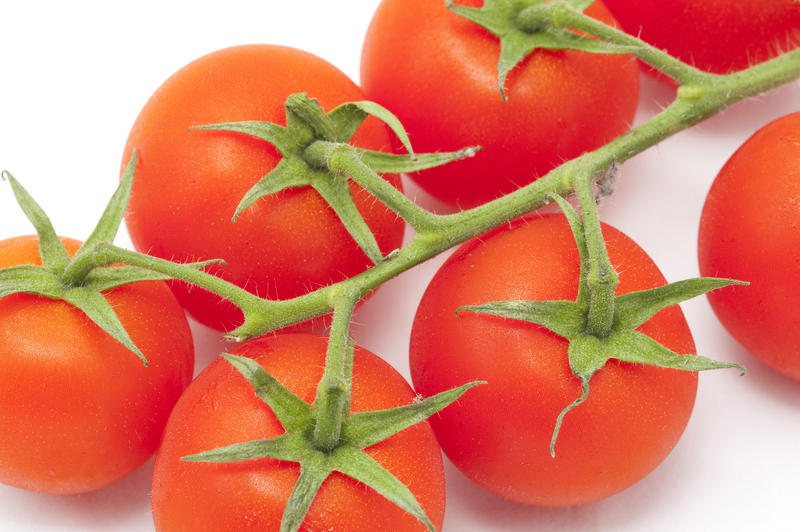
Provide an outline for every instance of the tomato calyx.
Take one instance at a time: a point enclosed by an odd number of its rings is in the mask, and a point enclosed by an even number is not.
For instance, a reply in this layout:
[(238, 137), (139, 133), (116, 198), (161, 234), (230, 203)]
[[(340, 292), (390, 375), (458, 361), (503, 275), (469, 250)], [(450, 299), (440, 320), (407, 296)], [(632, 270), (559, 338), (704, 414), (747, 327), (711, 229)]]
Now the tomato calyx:
[[(605, 302), (603, 311), (610, 317), (608, 325), (599, 332), (591, 327), (593, 305), (598, 306), (592, 299), (593, 280), (589, 271), (598, 262), (591, 259), (592, 238), (587, 238), (587, 229), (577, 211), (564, 198), (554, 197), (566, 215), (578, 248), (580, 263), (579, 286), (577, 300), (529, 301), (497, 301), (461, 307), (455, 312), (468, 311), (524, 321), (541, 326), (569, 341), (567, 352), (570, 369), (581, 384), (581, 395), (557, 415), (550, 445), (550, 454), (554, 457), (557, 438), (566, 414), (588, 398), (590, 381), (593, 375), (610, 360), (688, 371), (700, 371), (728, 368), (738, 368), (743, 376), (746, 370), (738, 364), (718, 361), (703, 356), (679, 354), (662, 345), (637, 329), (662, 309), (722, 287), (747, 283), (730, 279), (710, 278), (697, 278), (675, 282), (660, 287), (617, 295), (613, 293), (616, 283), (612, 283), (611, 299)], [(587, 216), (589, 222), (593, 216)]]
[(414, 404), (387, 410), (353, 413), (344, 419), (340, 440), (331, 450), (321, 450), (314, 446), (309, 435), (314, 432), (315, 419), (313, 407), (289, 391), (257, 363), (249, 358), (223, 353), (224, 358), (234, 366), (253, 386), (256, 393), (272, 411), (286, 430), (284, 434), (271, 439), (247, 441), (183, 457), (183, 461), (219, 463), (252, 460), (266, 457), (301, 464), (301, 473), (287, 503), (282, 519), (281, 532), (298, 530), (317, 492), (326, 478), (337, 471), (367, 485), (424, 523), (429, 530), (436, 530), (414, 497), (405, 485), (363, 450), (432, 415), (459, 398), (473, 383), (441, 393)]
[(566, 9), (581, 14), (594, 0), (485, 0), (482, 7), (478, 8), (457, 5), (455, 0), (446, 0), (446, 6), (456, 14), (484, 28), (500, 40), (500, 54), (497, 67), (499, 89), (503, 100), (507, 100), (505, 85), (509, 72), (537, 49), (554, 50), (576, 50), (604, 54), (624, 54), (633, 52), (632, 47), (615, 44), (578, 34), (560, 24), (558, 16), (560, 10)]
[[(66, 302), (80, 310), (104, 331), (139, 357), (145, 366), (149, 363), (145, 356), (134, 343), (121, 323), (116, 313), (104, 296), (103, 292), (135, 282), (173, 279), (172, 276), (136, 266), (119, 266), (103, 259), (99, 250), (103, 245), (113, 241), (119, 228), (130, 193), (138, 155), (134, 152), (119, 185), (92, 233), (72, 258), (56, 233), (49, 218), (21, 184), (6, 170), (1, 176), (9, 182), (19, 206), (36, 229), (42, 266), (28, 264), (10, 267), (0, 270), (0, 298), (17, 293), (23, 293)], [(212, 260), (203, 262), (180, 265), (186, 268), (196, 270), (220, 261)]]
[[(310, 186), (328, 203), (359, 247), (375, 265), (384, 259), (374, 235), (355, 205), (348, 182), (350, 178), (381, 200), (391, 209), (414, 225), (432, 224), (431, 215), (414, 204), (377, 174), (390, 172), (395, 173), (419, 171), (473, 155), (478, 148), (467, 148), (459, 151), (428, 154), (414, 154), (406, 131), (397, 118), (383, 107), (373, 102), (365, 101), (343, 103), (327, 113), (323, 110), (318, 101), (302, 93), (289, 95), (285, 103), (286, 126), (260, 121), (246, 121), (197, 126), (192, 129), (218, 130), (241, 133), (266, 141), (275, 146), (282, 158), (275, 167), (245, 194), (233, 215), (234, 223), (242, 212), (264, 196), (274, 194), (288, 188)], [(408, 155), (396, 155), (354, 147), (347, 144), (368, 116), (373, 116), (384, 122), (395, 134), (407, 151)]]

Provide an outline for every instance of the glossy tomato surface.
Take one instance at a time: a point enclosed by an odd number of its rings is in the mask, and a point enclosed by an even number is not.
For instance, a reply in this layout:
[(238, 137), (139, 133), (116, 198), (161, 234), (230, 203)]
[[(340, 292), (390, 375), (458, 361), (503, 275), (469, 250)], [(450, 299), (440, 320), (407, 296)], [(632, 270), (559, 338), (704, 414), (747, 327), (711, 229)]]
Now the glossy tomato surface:
[(797, 305), (800, 289), (798, 274), (800, 270), (800, 113), (794, 113), (774, 121), (760, 129), (738, 149), (722, 168), (712, 185), (702, 212), (698, 244), (701, 275), (727, 277), (747, 281), (751, 285), (730, 287), (707, 295), (712, 307), (726, 329), (751, 353), (773, 368), (790, 377), (800, 380), (800, 312)]
[[(564, 216), (552, 215), (522, 220), (463, 245), (439, 270), (425, 292), (415, 318), (411, 336), (410, 359), (414, 389), (426, 396), (462, 382), (485, 379), (489, 384), (474, 388), (453, 406), (431, 420), (444, 452), (463, 473), (487, 489), (512, 500), (543, 506), (571, 506), (595, 501), (619, 492), (645, 476), (664, 459), (680, 438), (693, 408), (697, 383), (697, 374), (611, 361), (591, 378), (589, 399), (566, 415), (552, 458), (548, 451), (557, 415), (581, 394), (580, 381), (568, 369), (567, 341), (534, 324), (464, 311), (458, 318), (454, 311), (460, 306), (502, 300), (576, 300), (579, 271), (577, 249)], [(611, 261), (621, 276), (617, 294), (663, 285), (665, 281), (656, 266), (636, 243), (609, 225), (602, 226)], [(638, 329), (678, 353), (694, 353), (692, 337), (680, 309), (672, 307), (660, 312)]]
[[(239, 133), (189, 129), (193, 126), (245, 120), (267, 121), (285, 125), (284, 101), (292, 93), (303, 92), (318, 100), (327, 112), (342, 102), (366, 99), (360, 89), (333, 65), (311, 54), (292, 48), (268, 45), (250, 45), (224, 49), (199, 58), (174, 74), (155, 92), (140, 113), (130, 133), (123, 158), (125, 163), (135, 147), (140, 157), (126, 220), (130, 235), (137, 249), (160, 257), (182, 261), (224, 259), (228, 265), (208, 270), (263, 297), (286, 299), (359, 273), (372, 264), (322, 198), (310, 187), (292, 188), (259, 200), (232, 223), (231, 219), (244, 194), (279, 162), (279, 153), (267, 142)], [(173, 284), (174, 292), (193, 317), (212, 327), (228, 331), (242, 322), (241, 312), (231, 304), (200, 289)], [(375, 235), (384, 255), (400, 246), (404, 227), (400, 219), (355, 184), (352, 189), (356, 205)], [(387, 128), (375, 119), (368, 119), (353, 139), (358, 146), (390, 151)], [(399, 178), (391, 175), (390, 181), (399, 188)]]
[[(497, 64), (500, 51), (499, 40), (480, 27), (448, 10), (443, 0), (385, 0), (379, 5), (368, 30), (362, 53), (361, 82), (367, 96), (393, 111), (408, 129), (414, 148), (420, 151), (443, 151), (478, 145), (483, 148), (475, 157), (411, 175), (429, 194), (449, 204), (468, 208), (498, 197), (532, 181), (563, 162), (606, 143), (629, 129), (638, 101), (638, 72), (635, 60), (628, 56), (611, 56), (572, 51), (536, 51), (510, 72), (505, 85), (508, 101), (503, 101), (498, 88)], [(596, 2), (586, 12), (607, 23), (614, 22), (602, 3)], [(482, 1), (460, 1), (458, 5), (479, 6)]]
[(800, 44), (800, 4), (795, 0), (603, 0), (609, 9), (626, 31), (698, 68), (715, 73), (725, 73), (742, 69), (773, 57)]
[[(156, 460), (152, 500), (156, 529), (163, 532), (189, 531), (194, 532), (228, 530), (278, 530), (286, 502), (299, 475), (299, 465), (267, 458), (243, 462), (218, 464), (183, 462), (180, 457), (234, 443), (278, 436), (284, 431), (272, 412), (255, 394), (252, 386), (226, 360), (219, 358), (199, 375), (181, 398), (171, 416)], [(355, 531), (425, 531), (424, 525), (371, 489), (345, 476), (335, 473), (324, 482), (303, 523), (302, 531), (340, 530)], [(441, 452), (427, 421), (413, 426), (369, 448), (367, 452), (409, 488), (438, 529), (442, 526), (445, 501), (445, 487)], [(260, 338), (239, 347), (231, 353), (253, 358), (291, 391), (307, 402), (312, 402), (323, 370), (327, 339), (309, 334), (287, 334)], [(351, 410), (355, 412), (390, 408), (411, 403), (416, 395), (398, 372), (369, 351), (356, 347), (355, 352)]]
[[(30, 490), (53, 493), (80, 493), (100, 488), (126, 475), (144, 463), (155, 451), (171, 408), (191, 379), (194, 355), (192, 340), (185, 314), (166, 285), (160, 282), (141, 282), (120, 287), (104, 293), (133, 341), (149, 361), (147, 368), (137, 356), (102, 330), (80, 311), (67, 303), (25, 294), (15, 294), (0, 298), (0, 465), (0, 482)], [(31, 236), (0, 241), (0, 268), (23, 264), (41, 264), (38, 252), (38, 238)], [(68, 251), (73, 254), (80, 245), (78, 241), (63, 239)]]

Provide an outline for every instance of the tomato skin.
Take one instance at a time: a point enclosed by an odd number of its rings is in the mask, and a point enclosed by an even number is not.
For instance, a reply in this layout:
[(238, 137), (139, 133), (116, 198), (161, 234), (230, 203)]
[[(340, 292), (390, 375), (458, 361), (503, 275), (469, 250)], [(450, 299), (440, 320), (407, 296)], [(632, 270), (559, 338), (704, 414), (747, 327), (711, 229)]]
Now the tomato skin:
[[(696, 393), (697, 374), (611, 361), (591, 378), (589, 398), (565, 416), (552, 459), (548, 450), (557, 415), (582, 393), (579, 380), (568, 369), (567, 341), (540, 327), (526, 322), (464, 312), (457, 318), (454, 312), (458, 306), (500, 300), (575, 300), (579, 273), (577, 249), (564, 217), (549, 215), (515, 222), (511, 230), (506, 226), (460, 247), (437, 272), (422, 298), (412, 329), (410, 351), (411, 375), (416, 390), (423, 395), (435, 393), (458, 383), (481, 378), (489, 384), (477, 387), (431, 421), (444, 452), (463, 473), (488, 490), (515, 501), (544, 506), (570, 506), (596, 501), (627, 488), (655, 468), (676, 444), (689, 419)], [(664, 285), (664, 278), (643, 250), (617, 229), (603, 225), (610, 258), (621, 277), (617, 294)], [(660, 312), (638, 329), (679, 353), (695, 353), (692, 338), (680, 309), (674, 306)]]
[[(179, 457), (234, 443), (278, 436), (284, 431), (271, 411), (255, 394), (251, 385), (224, 359), (218, 359), (199, 375), (183, 395), (172, 413), (156, 459), (152, 501), (156, 529), (163, 532), (234, 530), (277, 530), (286, 502), (299, 474), (299, 465), (265, 458), (246, 462), (214, 464), (182, 462)], [(425, 531), (423, 524), (372, 490), (336, 472), (324, 482), (300, 530), (395, 531)], [(441, 527), (444, 512), (445, 490), (441, 452), (428, 423), (423, 421), (367, 449), (368, 453), (388, 469), (410, 489), (437, 528)], [(295, 394), (309, 402), (313, 401), (317, 384), (322, 376), (327, 339), (309, 334), (284, 334), (259, 338), (237, 348), (232, 353), (253, 358)], [(356, 346), (351, 408), (353, 412), (389, 408), (411, 403), (415, 395), (403, 378), (389, 365), (368, 351)]]
[(750, 286), (733, 286), (707, 294), (712, 308), (729, 333), (749, 351), (766, 364), (791, 378), (800, 380), (800, 332), (797, 325), (800, 318), (797, 303), (799, 294), (797, 277), (800, 264), (800, 157), (800, 113), (793, 113), (767, 124), (746, 141), (723, 166), (710, 189), (701, 215), (698, 245), (700, 274), (733, 278), (749, 282)]
[(800, 4), (794, 0), (635, 0), (603, 0), (613, 15), (627, 32), (640, 38), (703, 70), (722, 74), (742, 69), (776, 56), (780, 52), (800, 45)]
[[(25, 294), (14, 294), (0, 299), (0, 427), (0, 482), (29, 490), (52, 493), (80, 493), (98, 489), (126, 475), (144, 463), (155, 451), (170, 410), (191, 379), (194, 355), (192, 339), (185, 314), (165, 284), (158, 282), (141, 282), (120, 287), (104, 293), (134, 342), (148, 359), (149, 366), (145, 367), (140, 359), (93, 323), (79, 310), (64, 302)], [(38, 254), (38, 238), (31, 236), (0, 241), (0, 268), (21, 264), (41, 264)], [(63, 239), (69, 252), (74, 253), (80, 245), (76, 240)]]
[[(231, 219), (244, 194), (280, 161), (278, 152), (265, 141), (237, 133), (188, 129), (192, 126), (244, 120), (258, 120), (285, 124), (284, 102), (291, 93), (304, 92), (318, 100), (327, 112), (340, 103), (366, 99), (362, 91), (334, 66), (317, 57), (297, 49), (267, 45), (249, 45), (223, 49), (200, 58), (175, 73), (154, 93), (139, 115), (129, 135), (123, 158), (125, 164), (134, 148), (139, 150), (139, 162), (125, 223), (137, 250), (179, 262), (223, 258), (228, 264), (207, 269), (212, 272), (263, 297), (287, 299), (356, 274), (372, 265), (321, 197), (309, 187), (289, 189), (257, 201), (232, 224)], [(241, 312), (231, 304), (203, 290), (176, 283), (171, 286), (182, 303), (195, 319), (218, 330), (231, 330), (242, 322)], [(356, 205), (375, 235), (384, 254), (401, 246), (404, 222), (362, 189), (352, 185)], [(361, 147), (390, 151), (390, 143), (386, 127), (370, 117), (352, 140)], [(399, 176), (388, 176), (389, 181), (400, 189)]]
[[(508, 102), (501, 99), (496, 76), (500, 41), (480, 27), (448, 10), (441, 0), (385, 0), (379, 5), (368, 30), (362, 53), (361, 82), (368, 97), (390, 109), (403, 122), (417, 151), (455, 150), (480, 144), (483, 149), (474, 157), (411, 175), (424, 190), (443, 202), (465, 208), (481, 204), (529, 183), (563, 162), (610, 141), (629, 129), (638, 103), (638, 67), (630, 56), (608, 56), (571, 51), (537, 51), (510, 72), (505, 86)], [(605, 7), (596, 1), (587, 12), (602, 21), (613, 22)], [(459, 5), (481, 5), (479, 1), (460, 1)]]

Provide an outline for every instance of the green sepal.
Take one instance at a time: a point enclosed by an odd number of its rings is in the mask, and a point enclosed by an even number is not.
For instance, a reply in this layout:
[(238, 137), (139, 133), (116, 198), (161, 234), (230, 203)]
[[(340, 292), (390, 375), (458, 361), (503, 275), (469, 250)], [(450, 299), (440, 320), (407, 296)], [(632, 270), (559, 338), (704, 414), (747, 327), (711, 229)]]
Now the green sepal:
[[(547, 4), (540, 0), (485, 0), (482, 8), (463, 7), (448, 1), (447, 6), (457, 14), (477, 24), (499, 38), (501, 49), (497, 67), (499, 88), (502, 98), (506, 101), (505, 84), (508, 73), (536, 49), (561, 50), (569, 49), (602, 54), (631, 53), (631, 48), (608, 43), (603, 41), (579, 35), (567, 29), (558, 28), (553, 25), (550, 13), (556, 3)], [(526, 20), (526, 12), (534, 13), (536, 9), (535, 23)]]
[(369, 115), (376, 117), (387, 125), (395, 134), (412, 159), (415, 157), (407, 132), (397, 117), (386, 108), (374, 102), (367, 101), (345, 103), (332, 110), (329, 116), (340, 130), (339, 142), (348, 142), (355, 132), (354, 125), (359, 119), (358, 126)]
[(359, 148), (355, 149), (362, 162), (375, 172), (379, 174), (390, 173), (409, 173), (416, 172), (456, 161), (464, 158), (473, 157), (481, 148), (478, 146), (466, 148), (452, 152), (443, 152), (420, 154), (412, 156), (405, 154), (392, 154)]
[(306, 186), (311, 185), (310, 170), (302, 161), (297, 158), (285, 157), (265, 176), (260, 179), (254, 186), (249, 189), (238, 205), (231, 221), (235, 222), (240, 214), (254, 203), (263, 197), (274, 194), (288, 188)]
[(52, 299), (60, 299), (64, 293), (64, 287), (56, 275), (44, 267), (32, 265), (17, 265), (0, 270), (0, 298), (16, 293), (23, 293), (40, 296)]
[(8, 171), (2, 171), (2, 177), (8, 180), (18, 204), (23, 212), (34, 227), (38, 236), (40, 256), (44, 267), (58, 275), (62, 272), (70, 262), (69, 254), (56, 233), (49, 218), (44, 211), (21, 184)]
[(288, 432), (271, 439), (256, 440), (233, 444), (194, 454), (181, 457), (181, 461), (192, 462), (203, 462), (214, 463), (237, 462), (265, 458), (270, 458), (285, 461), (299, 462), (308, 456), (308, 447), (304, 437)]
[(586, 317), (584, 310), (580, 308), (578, 304), (572, 301), (558, 300), (550, 301), (501, 301), (491, 302), (479, 305), (469, 305), (460, 307), (456, 310), (456, 314), (464, 310), (477, 313), (486, 314), (533, 323), (544, 327), (558, 335), (567, 338), (573, 338), (583, 331)]
[(299, 530), (306, 515), (322, 484), (332, 471), (327, 466), (327, 460), (320, 459), (308, 462), (302, 462), (300, 475), (290, 495), (283, 513), (281, 521), (280, 532), (295, 532)]
[(568, 222), (579, 253), (580, 268), (577, 299), (576, 300), (577, 304), (583, 308), (587, 307), (589, 303), (589, 296), (588, 275), (590, 268), (591, 261), (583, 221), (575, 208), (565, 199), (558, 195), (553, 194), (549, 197), (554, 200), (560, 207)]
[(582, 334), (570, 340), (568, 351), (568, 358), (571, 371), (581, 382), (581, 395), (561, 411), (557, 417), (554, 428), (549, 449), (551, 456), (555, 458), (555, 446), (564, 418), (570, 411), (584, 402), (588, 398), (590, 380), (596, 371), (603, 367), (609, 358), (605, 353), (602, 340), (588, 334)]
[(484, 28), (495, 36), (500, 36), (508, 32), (512, 29), (513, 25), (511, 21), (522, 8), (524, 4), (518, 0), (515, 2), (512, 0), (485, 0), (482, 7), (469, 7), (456, 5), (454, 0), (448, 0), (445, 5), (452, 11), (458, 15)]
[(345, 419), (342, 428), (342, 439), (349, 444), (357, 448), (365, 448), (384, 440), (400, 431), (424, 420), (453, 403), (469, 389), (484, 382), (476, 381), (440, 393), (413, 404), (385, 410), (354, 413)]
[(312, 423), (312, 410), (309, 404), (298, 397), (290, 391), (252, 359), (223, 352), (223, 357), (235, 367), (254, 388), (257, 396), (268, 405), (286, 431), (303, 431)]
[(643, 324), (659, 311), (665, 308), (717, 289), (733, 285), (746, 285), (746, 282), (729, 279), (717, 278), (696, 278), (680, 281), (652, 289), (626, 293), (615, 298), (614, 320), (615, 328), (626, 328), (633, 329)]
[(347, 446), (341, 446), (332, 453), (330, 459), (331, 466), (337, 471), (369, 486), (384, 497), (422, 522), (432, 532), (437, 531), (414, 496), (408, 488), (390, 472), (381, 465), (374, 459), (362, 450)]
[(745, 368), (735, 363), (717, 361), (700, 355), (684, 355), (676, 353), (644, 334), (638, 331), (628, 329), (613, 332), (604, 341), (606, 349), (610, 354), (611, 358), (625, 362), (640, 364), (693, 372), (720, 369), (737, 368), (743, 376), (746, 372)]
[(130, 197), (138, 156), (137, 150), (134, 149), (130, 159), (124, 171), (119, 184), (116, 190), (109, 201), (101, 217), (92, 233), (84, 243), (78, 253), (85, 250), (93, 247), (100, 242), (104, 241), (111, 242), (115, 239), (121, 223)]
[(287, 156), (297, 151), (297, 147), (294, 139), (289, 131), (286, 127), (272, 123), (260, 121), (241, 121), (224, 123), (194, 126), (189, 129), (227, 131), (241, 133), (261, 139), (273, 145), (281, 155)]
[(334, 211), (353, 239), (372, 262), (376, 264), (382, 261), (383, 256), (374, 234), (365, 221), (355, 205), (347, 179), (340, 176), (335, 176), (327, 173), (323, 178), (313, 180), (312, 185)]
[(62, 299), (78, 308), (100, 328), (139, 357), (146, 367), (149, 363), (144, 355), (133, 342), (113, 309), (103, 295), (89, 288), (83, 287), (75, 287), (65, 291)]

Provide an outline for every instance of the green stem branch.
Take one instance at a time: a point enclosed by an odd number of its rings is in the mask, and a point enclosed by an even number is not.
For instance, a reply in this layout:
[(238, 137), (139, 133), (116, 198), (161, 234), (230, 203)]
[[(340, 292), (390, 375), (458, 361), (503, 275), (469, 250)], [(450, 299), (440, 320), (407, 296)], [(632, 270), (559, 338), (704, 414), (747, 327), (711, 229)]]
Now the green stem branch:
[(168, 275), (173, 278), (186, 282), (214, 293), (230, 301), (242, 310), (246, 318), (251, 315), (257, 314), (261, 316), (281, 313), (280, 301), (273, 301), (260, 298), (236, 285), (209, 273), (177, 263), (117, 247), (108, 243), (99, 243), (95, 249), (94, 258), (95, 264), (101, 266), (122, 263), (133, 266), (137, 266)]
[(358, 298), (395, 276), (456, 245), (523, 215), (551, 201), (551, 194), (563, 196), (573, 192), (575, 183), (583, 179), (597, 179), (614, 163), (620, 163), (680, 131), (686, 129), (732, 104), (800, 77), (800, 49), (740, 72), (723, 76), (703, 77), (695, 85), (681, 87), (674, 102), (656, 116), (606, 145), (563, 164), (536, 181), (512, 193), (480, 206), (454, 214), (434, 216), (431, 227), (422, 230), (402, 249), (373, 267), (351, 278), (290, 300), (276, 301), (261, 299), (230, 283), (200, 271), (187, 272), (184, 267), (103, 244), (109, 262), (124, 262), (168, 274), (202, 287), (231, 301), (244, 311), (246, 322), (229, 335), (240, 341), (274, 330), (331, 312), (334, 308), (335, 294), (344, 291)]

